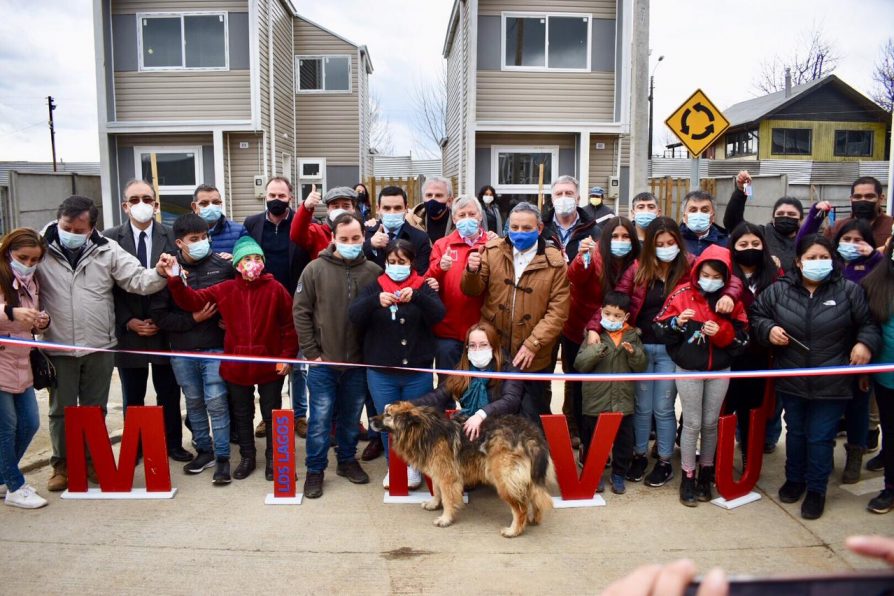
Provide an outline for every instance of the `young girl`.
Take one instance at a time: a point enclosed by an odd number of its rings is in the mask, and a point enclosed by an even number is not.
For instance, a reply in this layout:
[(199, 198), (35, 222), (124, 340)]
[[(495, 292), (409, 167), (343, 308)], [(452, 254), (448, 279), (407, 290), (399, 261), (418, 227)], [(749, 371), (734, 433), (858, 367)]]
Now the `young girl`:
[[(689, 282), (673, 292), (656, 318), (655, 331), (668, 347), (669, 355), (676, 365), (677, 372), (707, 371), (727, 371), (734, 355), (740, 354), (748, 342), (746, 314), (741, 302), (737, 302), (729, 316), (717, 313), (717, 304), (731, 278), (730, 254), (727, 249), (712, 245), (705, 249), (692, 268)], [(718, 419), (730, 379), (713, 378), (709, 379), (677, 379), (676, 384), (682, 404), (683, 429), (681, 439), (681, 464), (683, 472), (680, 489), (680, 501), (687, 506), (696, 506), (698, 501), (712, 500), (713, 465), (716, 446)], [(696, 444), (701, 433), (701, 467), (696, 486)]]
[[(366, 373), (368, 386), (378, 412), (383, 412), (387, 405), (396, 401), (412, 401), (433, 389), (433, 373), (401, 371), (402, 367), (428, 368), (435, 357), (435, 338), (431, 328), (444, 318), (446, 310), (438, 295), (412, 267), (416, 254), (413, 245), (406, 240), (398, 239), (385, 248), (386, 271), (349, 306), (349, 319), (363, 334), (363, 356), (365, 364), (393, 367), (389, 369), (367, 368)], [(409, 476), (410, 488), (417, 488), (421, 483), (421, 474), (410, 467)], [(390, 459), (386, 433), (382, 433), (386, 462)], [(389, 489), (389, 476), (387, 472), (382, 486)]]

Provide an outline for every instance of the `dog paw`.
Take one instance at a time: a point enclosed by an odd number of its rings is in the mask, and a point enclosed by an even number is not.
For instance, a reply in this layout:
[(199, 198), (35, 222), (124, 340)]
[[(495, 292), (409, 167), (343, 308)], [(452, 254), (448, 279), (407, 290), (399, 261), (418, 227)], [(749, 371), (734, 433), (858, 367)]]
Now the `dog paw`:
[(506, 538), (511, 538), (519, 536), (522, 532), (514, 530), (512, 527), (506, 527), (501, 529), (501, 535)]
[(447, 527), (453, 524), (453, 520), (448, 518), (442, 515), (433, 521), (433, 525), (440, 527)]
[(430, 500), (422, 503), (422, 508), (428, 511), (432, 511), (437, 510), (440, 506), (440, 502), (435, 500)]

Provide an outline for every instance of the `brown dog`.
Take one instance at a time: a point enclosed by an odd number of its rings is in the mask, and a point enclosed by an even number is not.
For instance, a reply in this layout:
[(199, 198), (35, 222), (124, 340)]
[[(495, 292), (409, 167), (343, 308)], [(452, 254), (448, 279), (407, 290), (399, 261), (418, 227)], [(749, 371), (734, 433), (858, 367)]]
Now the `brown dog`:
[(410, 465), (431, 478), (434, 496), (422, 506), (427, 510), (434, 510), (443, 504), (443, 514), (434, 521), (435, 526), (444, 527), (452, 524), (463, 501), (463, 487), (485, 483), (495, 487), (501, 499), (510, 506), (513, 516), (512, 525), (500, 531), (505, 538), (521, 535), (528, 523), (539, 524), (544, 511), (552, 507), (552, 500), (545, 488), (546, 477), (549, 463), (548, 447), (542, 435), (531, 422), (517, 416), (488, 417), (482, 424), (480, 437), (474, 442), (469, 441), (463, 430), (461, 418), (448, 419), (444, 413), (427, 406), (415, 406), (409, 402), (397, 402), (386, 407), (383, 414), (372, 419), (371, 429), (390, 433), (390, 443), (396, 453)]

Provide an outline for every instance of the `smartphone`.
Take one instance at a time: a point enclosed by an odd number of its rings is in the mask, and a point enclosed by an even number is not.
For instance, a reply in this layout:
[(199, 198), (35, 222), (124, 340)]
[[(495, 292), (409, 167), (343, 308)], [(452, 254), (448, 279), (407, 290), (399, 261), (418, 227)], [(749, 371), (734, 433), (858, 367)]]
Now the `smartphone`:
[[(894, 594), (894, 570), (855, 572), (850, 574), (764, 578), (742, 576), (729, 578), (729, 595), (735, 596), (877, 596)], [(693, 596), (697, 593), (701, 578), (697, 578), (686, 588), (685, 595)]]

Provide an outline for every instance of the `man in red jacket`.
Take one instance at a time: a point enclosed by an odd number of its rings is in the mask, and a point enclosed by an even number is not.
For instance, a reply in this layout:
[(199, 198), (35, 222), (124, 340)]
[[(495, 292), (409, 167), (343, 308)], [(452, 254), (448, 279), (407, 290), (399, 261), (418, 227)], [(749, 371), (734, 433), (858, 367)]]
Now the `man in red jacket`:
[[(342, 213), (354, 213), (357, 205), (357, 193), (349, 187), (336, 187), (328, 191), (322, 199), (314, 184), (311, 194), (305, 199), (303, 206), (298, 208), (290, 230), (290, 237), (293, 242), (309, 252), (311, 260), (316, 259), (319, 254), (331, 244), (333, 235), (331, 224)], [(326, 206), (328, 213), (328, 221), (325, 225), (313, 221), (314, 209), (322, 201)]]

